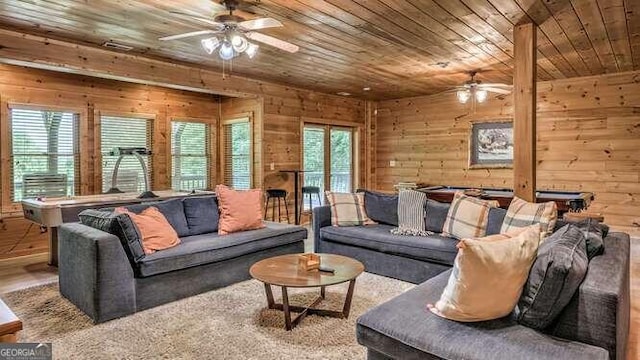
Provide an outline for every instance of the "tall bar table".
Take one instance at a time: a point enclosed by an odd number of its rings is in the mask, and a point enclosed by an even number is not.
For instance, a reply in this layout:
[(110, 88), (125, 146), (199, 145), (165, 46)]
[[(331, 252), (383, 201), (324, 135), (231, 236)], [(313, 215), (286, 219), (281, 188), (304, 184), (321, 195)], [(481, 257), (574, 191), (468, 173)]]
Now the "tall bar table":
[(297, 169), (293, 169), (291, 170), (280, 170), (280, 173), (290, 173), (294, 174), (294, 214), (295, 212), (294, 219), (294, 223), (299, 226), (300, 222), (299, 201), (299, 174), (306, 171)]

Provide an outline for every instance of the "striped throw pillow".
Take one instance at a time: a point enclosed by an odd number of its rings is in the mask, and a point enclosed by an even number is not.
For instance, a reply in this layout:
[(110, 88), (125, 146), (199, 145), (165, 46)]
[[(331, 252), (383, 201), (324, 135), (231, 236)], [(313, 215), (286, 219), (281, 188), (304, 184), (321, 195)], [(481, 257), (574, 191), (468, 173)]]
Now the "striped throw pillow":
[(517, 228), (524, 228), (536, 224), (540, 224), (541, 230), (541, 237), (543, 238), (553, 233), (557, 219), (557, 207), (556, 203), (552, 201), (544, 203), (531, 203), (518, 197), (514, 197), (505, 215), (500, 233), (505, 233)]
[(338, 193), (327, 191), (325, 192), (331, 211), (331, 220), (333, 226), (355, 226), (377, 224), (367, 216), (364, 205), (364, 193)]
[(461, 192), (456, 192), (452, 201), (443, 229), (443, 235), (459, 239), (485, 237), (489, 211), (491, 207), (499, 207), (497, 201), (487, 201), (465, 195)]
[(404, 189), (406, 190), (400, 190), (398, 200), (398, 228), (394, 228), (389, 231), (393, 234), (398, 235), (425, 236), (433, 233), (426, 230), (425, 217), (426, 214), (425, 205), (427, 201), (427, 197), (425, 193), (413, 190)]

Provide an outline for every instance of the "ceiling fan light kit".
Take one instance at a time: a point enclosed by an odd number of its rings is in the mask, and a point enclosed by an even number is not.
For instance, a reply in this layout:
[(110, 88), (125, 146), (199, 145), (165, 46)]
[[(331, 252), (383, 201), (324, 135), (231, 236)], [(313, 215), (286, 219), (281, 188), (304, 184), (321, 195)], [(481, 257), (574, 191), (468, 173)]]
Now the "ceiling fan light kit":
[(502, 84), (484, 84), (479, 80), (475, 80), (476, 71), (469, 72), (471, 79), (457, 89), (456, 94), (457, 100), (462, 104), (466, 104), (471, 98), (477, 103), (484, 103), (488, 98), (488, 93), (492, 92), (505, 95), (511, 93), (512, 85)]
[(218, 54), (221, 59), (227, 61), (244, 53), (250, 58), (253, 58), (256, 54), (259, 46), (250, 42), (241, 34), (233, 34), (230, 38), (226, 36), (222, 38), (216, 37), (206, 38), (201, 40), (201, 44), (204, 50), (209, 54), (213, 54), (218, 48)]

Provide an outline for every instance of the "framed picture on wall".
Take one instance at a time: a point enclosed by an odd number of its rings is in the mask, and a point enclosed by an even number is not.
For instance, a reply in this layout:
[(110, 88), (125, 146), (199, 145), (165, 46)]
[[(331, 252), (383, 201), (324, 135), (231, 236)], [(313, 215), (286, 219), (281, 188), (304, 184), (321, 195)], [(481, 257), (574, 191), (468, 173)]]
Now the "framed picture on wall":
[(469, 163), (469, 168), (511, 168), (513, 163), (513, 122), (509, 119), (507, 120), (501, 120), (476, 122), (472, 122), (470, 142)]

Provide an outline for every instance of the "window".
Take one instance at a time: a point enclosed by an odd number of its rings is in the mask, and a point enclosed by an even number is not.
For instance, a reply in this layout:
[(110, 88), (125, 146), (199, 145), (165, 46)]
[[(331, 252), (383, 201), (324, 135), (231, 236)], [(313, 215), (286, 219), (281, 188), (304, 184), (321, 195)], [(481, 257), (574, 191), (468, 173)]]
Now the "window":
[(229, 186), (236, 189), (249, 189), (251, 186), (252, 169), (251, 123), (249, 118), (243, 118), (234, 120), (226, 121), (223, 125), (223, 135), (224, 139), (223, 143), (224, 179), (224, 183)]
[(204, 123), (192, 122), (186, 122), (172, 121), (172, 128), (171, 148), (172, 154), (172, 188), (175, 190), (185, 190), (204, 189), (208, 188), (209, 149), (210, 149), (209, 125)]
[[(113, 153), (114, 149), (121, 147), (132, 147), (152, 149), (152, 123), (151, 119), (129, 117), (101, 116), (100, 133), (102, 164), (102, 190), (107, 193), (112, 187), (112, 178), (115, 166), (119, 156)], [(145, 188), (145, 176), (149, 177), (149, 185), (151, 188), (151, 157), (147, 155), (141, 155), (147, 169), (147, 174), (143, 173), (142, 166), (136, 157), (132, 155), (124, 155), (118, 169), (117, 188), (125, 192), (143, 192)]]
[(60, 111), (37, 110), (22, 108), (10, 108), (11, 151), (11, 198), (15, 203), (25, 198), (67, 196), (71, 196), (77, 193), (79, 170), (78, 129), (79, 115), (75, 113)]

